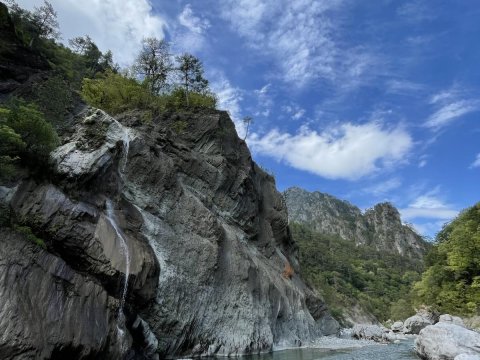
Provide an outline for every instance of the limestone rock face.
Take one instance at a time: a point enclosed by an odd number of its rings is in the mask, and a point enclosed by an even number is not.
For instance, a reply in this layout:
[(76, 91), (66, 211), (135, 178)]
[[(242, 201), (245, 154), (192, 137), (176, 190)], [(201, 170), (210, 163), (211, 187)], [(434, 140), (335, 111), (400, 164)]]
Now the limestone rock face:
[(310, 225), (318, 232), (337, 235), (344, 239), (353, 241), (358, 245), (369, 245), (379, 250), (416, 259), (420, 259), (426, 252), (428, 245), (417, 233), (408, 226), (402, 224), (398, 210), (388, 203), (378, 204), (364, 213), (357, 207), (347, 202), (336, 198), (330, 195), (318, 192), (310, 192), (294, 187), (288, 189), (283, 193), (288, 210), (289, 220)]
[(460, 358), (466, 359), (466, 355), (479, 357), (480, 353), (480, 334), (476, 332), (455, 324), (446, 322), (439, 322), (439, 323), (425, 327), (420, 333), (415, 342), (415, 349), (419, 356), (428, 360), (450, 360)]
[[(114, 119), (102, 111), (85, 107), (76, 117), (73, 135), (51, 154), (52, 172), (47, 180), (25, 179), (8, 198), (14, 220), (30, 228), (35, 235), (44, 239), (49, 253), (63, 260), (76, 275), (90, 278), (107, 297), (122, 302), (127, 274), (128, 282), (124, 306), (126, 339), (132, 339), (129, 351), (148, 359), (169, 355), (241, 354), (269, 350), (276, 346), (295, 346), (338, 331), (338, 324), (329, 314), (321, 298), (304, 284), (298, 273), (297, 247), (291, 237), (283, 198), (275, 189), (274, 180), (254, 163), (245, 142), (238, 138), (233, 123), (225, 112), (209, 111), (165, 114), (146, 123), (139, 121), (145, 114), (131, 113)], [(106, 320), (105, 328), (112, 328), (111, 310), (102, 307), (101, 314)], [(187, 125), (183, 132), (174, 131), (178, 122)], [(40, 304), (44, 307), (53, 306), (47, 296)], [(39, 344), (31, 347), (37, 352)]]

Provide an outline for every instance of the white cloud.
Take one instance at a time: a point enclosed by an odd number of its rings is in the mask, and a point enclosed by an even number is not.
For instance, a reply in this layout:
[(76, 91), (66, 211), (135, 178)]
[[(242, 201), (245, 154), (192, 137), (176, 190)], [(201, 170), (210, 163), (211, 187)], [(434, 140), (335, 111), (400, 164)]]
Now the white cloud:
[(373, 122), (365, 124), (342, 124), (335, 128), (330, 128), (320, 133), (305, 126), (296, 134), (283, 133), (275, 129), (261, 137), (256, 133), (251, 136), (249, 143), (254, 152), (272, 157), (300, 170), (305, 170), (326, 178), (355, 180), (387, 168), (404, 161), (413, 144), (411, 137), (405, 130), (400, 127), (388, 129), (377, 122)]
[(476, 158), (472, 164), (471, 163), (470, 168), (473, 168), (480, 167), (480, 153), (478, 154), (477, 154)]
[(457, 215), (458, 211), (453, 206), (446, 203), (439, 196), (439, 187), (438, 187), (426, 193), (418, 196), (405, 208), (399, 210), (405, 220), (423, 218), (443, 220), (446, 221), (451, 219)]
[(208, 19), (195, 15), (191, 5), (187, 4), (179, 15), (177, 19), (180, 26), (176, 24), (173, 28), (172, 37), (174, 40), (174, 48), (180, 52), (186, 52), (193, 53), (201, 51), (205, 46), (205, 39), (206, 41), (205, 33), (210, 26)]
[(409, 22), (420, 23), (418, 22), (430, 21), (435, 19), (434, 8), (424, 0), (415, 0), (402, 4), (397, 10), (397, 14)]
[(180, 24), (189, 29), (189, 30), (198, 34), (203, 34), (210, 26), (209, 20), (194, 15), (193, 11), (190, 4), (187, 4), (178, 18)]
[(412, 225), (415, 231), (419, 234), (433, 238), (443, 226), (443, 225), (447, 223), (449, 221), (441, 220), (439, 221), (429, 221), (420, 223), (416, 222), (412, 223)]
[(413, 82), (403, 79), (394, 79), (387, 81), (386, 85), (387, 89), (386, 89), (388, 93), (404, 95), (412, 94), (413, 93), (417, 93), (425, 89), (425, 85)]
[(426, 127), (435, 129), (439, 129), (445, 126), (464, 115), (473, 112), (480, 110), (480, 102), (475, 100), (459, 100), (445, 105), (439, 108), (436, 112), (431, 115), (425, 123)]
[(363, 189), (363, 192), (374, 195), (375, 196), (381, 196), (388, 195), (391, 191), (396, 189), (400, 187), (402, 183), (400, 179), (398, 178), (392, 178), (385, 181), (367, 187)]
[(220, 71), (211, 71), (210, 78), (216, 79), (210, 83), (211, 90), (217, 95), (218, 101), (217, 109), (219, 109), (228, 111), (231, 117), (234, 122), (239, 136), (242, 137), (245, 135), (245, 126), (241, 119), (242, 113), (240, 104), (243, 99), (243, 90), (233, 86), (227, 78)]
[[(50, 0), (58, 14), (58, 18), (63, 39), (66, 41), (77, 36), (89, 35), (102, 51), (112, 50), (115, 60), (122, 65), (131, 65), (141, 47), (141, 42), (144, 37), (151, 37), (164, 38), (164, 30), (168, 27), (166, 22), (160, 15), (152, 13), (152, 6), (148, 0)], [(39, 0), (20, 0), (19, 5), (31, 9), (44, 3)]]
[(438, 130), (448, 125), (462, 116), (480, 110), (480, 100), (469, 98), (465, 91), (461, 89), (458, 85), (454, 85), (451, 89), (441, 91), (430, 98), (429, 103), (437, 108), (435, 112), (430, 116), (424, 124), (424, 126), (434, 130)]
[(306, 110), (301, 107), (297, 104), (292, 102), (288, 105), (285, 105), (281, 107), (282, 112), (287, 113), (292, 119), (297, 120), (301, 119), (305, 114)]
[(286, 0), (225, 0), (220, 2), (222, 17), (231, 23), (232, 28), (245, 38), (250, 46), (262, 53), (273, 57), (280, 70), (280, 76), (284, 81), (300, 87), (314, 80), (325, 80), (334, 82), (342, 89), (349, 89), (358, 85), (363, 79), (371, 76), (373, 68), (379, 69), (378, 59), (362, 47), (349, 47), (345, 41), (341, 41), (341, 11), (346, 0), (298, 0), (294, 1)]

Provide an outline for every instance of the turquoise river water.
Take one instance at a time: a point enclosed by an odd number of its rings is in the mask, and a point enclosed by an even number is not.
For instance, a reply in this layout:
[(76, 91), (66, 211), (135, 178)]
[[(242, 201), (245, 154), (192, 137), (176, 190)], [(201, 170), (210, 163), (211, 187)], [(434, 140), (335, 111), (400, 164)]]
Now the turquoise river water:
[(421, 359), (416, 356), (413, 350), (413, 340), (406, 340), (398, 344), (380, 345), (369, 345), (364, 347), (352, 349), (332, 350), (309, 348), (304, 348), (276, 351), (272, 353), (244, 357), (241, 359), (250, 360), (314, 360), (318, 359), (325, 360), (416, 360)]

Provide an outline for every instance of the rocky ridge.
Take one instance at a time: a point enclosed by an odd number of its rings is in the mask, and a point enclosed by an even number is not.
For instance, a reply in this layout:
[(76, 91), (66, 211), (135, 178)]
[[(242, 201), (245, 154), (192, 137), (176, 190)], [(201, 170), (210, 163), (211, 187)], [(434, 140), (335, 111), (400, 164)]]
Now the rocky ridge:
[(363, 213), (358, 207), (327, 194), (319, 192), (311, 192), (295, 187), (287, 189), (283, 193), (288, 211), (289, 221), (297, 222), (309, 225), (317, 232), (337, 235), (344, 239), (353, 241), (358, 245), (368, 245), (378, 250), (417, 259), (421, 258), (426, 252), (428, 245), (412, 228), (402, 223), (398, 210), (389, 203), (380, 203)]
[[(73, 133), (51, 155), (52, 169), (46, 178), (25, 178), (13, 187), (2, 188), (2, 203), (10, 208), (12, 222), (21, 224), (46, 243), (45, 250), (11, 229), (2, 229), (2, 236), (8, 240), (0, 243), (0, 264), (3, 268), (0, 290), (0, 353), (8, 359), (59, 358), (70, 356), (81, 359), (101, 356), (106, 359), (131, 358), (153, 359), (168, 355), (232, 355), (271, 350), (275, 346), (296, 346), (321, 336), (338, 332), (338, 325), (329, 314), (321, 298), (298, 277), (297, 248), (289, 232), (286, 209), (272, 178), (254, 163), (244, 141), (238, 138), (233, 123), (225, 112), (207, 111), (167, 113), (146, 123), (141, 121), (145, 114), (133, 112), (114, 119), (100, 110), (83, 107), (75, 117)], [(93, 322), (102, 336), (94, 336), (87, 331)], [(18, 277), (30, 279), (20, 288), (14, 283)], [(177, 122), (188, 124), (183, 132), (174, 131)], [(285, 276), (285, 268), (291, 268), (289, 276)], [(122, 307), (122, 295), (126, 291), (125, 303)], [(43, 328), (36, 336), (35, 327)], [(38, 314), (33, 320), (28, 314)]]

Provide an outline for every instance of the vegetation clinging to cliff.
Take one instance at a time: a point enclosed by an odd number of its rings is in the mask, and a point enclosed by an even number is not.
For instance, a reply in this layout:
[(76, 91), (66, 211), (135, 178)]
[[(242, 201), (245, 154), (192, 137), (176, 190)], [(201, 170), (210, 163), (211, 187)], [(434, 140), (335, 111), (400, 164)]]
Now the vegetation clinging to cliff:
[(410, 296), (410, 289), (413, 283), (420, 278), (422, 267), (421, 261), (380, 251), (368, 246), (356, 246), (354, 242), (342, 239), (338, 236), (318, 233), (306, 225), (291, 223), (292, 234), (300, 249), (300, 256), (301, 270), (303, 277), (320, 292), (336, 317), (341, 321), (344, 314), (344, 309), (351, 308), (357, 304), (372, 314), (382, 322), (390, 318), (398, 320), (406, 318), (414, 313)]
[(454, 220), (443, 228), (437, 235), (435, 244), (427, 256), (426, 261), (427, 268), (420, 281), (415, 284), (414, 291), (416, 303), (422, 303), (432, 306), (441, 312), (469, 316), (480, 314), (480, 202), (472, 207), (465, 210)]

